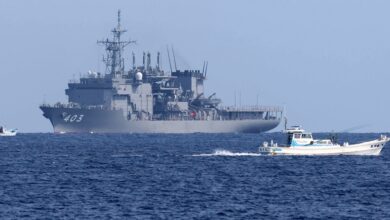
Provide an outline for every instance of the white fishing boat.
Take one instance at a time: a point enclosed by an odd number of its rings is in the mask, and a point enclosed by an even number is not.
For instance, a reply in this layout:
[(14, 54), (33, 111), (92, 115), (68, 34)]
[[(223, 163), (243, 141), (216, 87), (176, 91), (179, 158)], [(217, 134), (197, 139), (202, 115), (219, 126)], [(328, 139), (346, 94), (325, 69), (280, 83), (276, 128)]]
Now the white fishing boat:
[(360, 143), (354, 144), (350, 144), (346, 142), (341, 145), (330, 139), (325, 139), (319, 140), (313, 139), (312, 133), (307, 132), (297, 125), (291, 128), (286, 130), (288, 137), (288, 142), (286, 146), (278, 146), (278, 144), (271, 141), (271, 143), (264, 142), (262, 146), (259, 148), (259, 152), (263, 154), (280, 155), (379, 155), (381, 151), (385, 145), (390, 139), (386, 135), (381, 135), (378, 139)]
[(0, 126), (0, 136), (15, 136), (17, 133), (17, 129), (7, 129), (3, 127)]

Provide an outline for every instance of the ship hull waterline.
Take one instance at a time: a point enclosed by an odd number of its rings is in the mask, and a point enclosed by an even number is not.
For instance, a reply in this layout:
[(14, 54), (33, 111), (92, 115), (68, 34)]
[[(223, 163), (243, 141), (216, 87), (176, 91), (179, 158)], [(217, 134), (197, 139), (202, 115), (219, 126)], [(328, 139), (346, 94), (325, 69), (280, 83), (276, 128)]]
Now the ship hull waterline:
[(259, 133), (268, 131), (278, 126), (281, 119), (256, 119), (234, 120), (127, 120), (123, 114), (122, 110), (89, 109), (59, 107), (57, 108), (40, 106), (44, 116), (49, 119), (53, 127), (54, 133)]

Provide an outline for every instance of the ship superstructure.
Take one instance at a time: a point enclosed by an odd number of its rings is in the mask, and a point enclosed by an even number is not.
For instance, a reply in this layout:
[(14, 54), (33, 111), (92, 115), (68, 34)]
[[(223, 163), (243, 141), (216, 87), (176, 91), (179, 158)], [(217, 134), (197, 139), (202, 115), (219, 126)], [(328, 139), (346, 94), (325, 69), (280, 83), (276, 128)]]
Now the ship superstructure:
[(204, 82), (207, 72), (207, 63), (204, 63), (202, 71), (198, 70), (187, 70), (181, 71), (177, 69), (173, 50), (174, 68), (173, 70), (168, 49), (170, 72), (165, 72), (161, 68), (161, 55), (158, 51), (156, 58), (156, 64), (152, 66), (152, 58), (150, 52), (144, 52), (142, 58), (142, 65), (137, 66), (135, 60), (135, 53), (132, 54), (132, 63), (130, 69), (125, 69), (125, 62), (123, 56), (124, 48), (135, 41), (125, 41), (120, 38), (127, 31), (121, 27), (120, 12), (118, 10), (118, 22), (116, 27), (112, 30), (113, 38), (97, 42), (105, 47), (106, 55), (103, 60), (106, 65), (105, 73), (89, 71), (87, 75), (77, 80), (70, 81), (66, 90), (68, 98), (68, 103), (51, 105), (44, 104), (40, 106), (46, 118), (50, 119), (55, 132), (85, 132), (162, 133), (183, 133), (204, 132), (208, 133), (235, 132), (261, 132), (269, 130), (275, 127), (279, 124), (283, 109), (279, 107), (256, 106), (250, 107), (227, 107), (221, 106), (221, 100), (217, 98), (215, 92), (207, 97), (204, 92)]

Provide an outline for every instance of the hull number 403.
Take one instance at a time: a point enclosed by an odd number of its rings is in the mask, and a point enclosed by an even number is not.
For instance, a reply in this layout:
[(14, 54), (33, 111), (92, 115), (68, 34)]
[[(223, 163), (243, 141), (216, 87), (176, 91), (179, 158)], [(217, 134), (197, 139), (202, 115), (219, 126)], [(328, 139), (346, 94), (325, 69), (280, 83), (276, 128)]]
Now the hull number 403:
[(84, 115), (80, 114), (81, 115), (75, 114), (65, 114), (67, 113), (63, 114), (63, 120), (66, 122), (81, 122), (83, 119)]

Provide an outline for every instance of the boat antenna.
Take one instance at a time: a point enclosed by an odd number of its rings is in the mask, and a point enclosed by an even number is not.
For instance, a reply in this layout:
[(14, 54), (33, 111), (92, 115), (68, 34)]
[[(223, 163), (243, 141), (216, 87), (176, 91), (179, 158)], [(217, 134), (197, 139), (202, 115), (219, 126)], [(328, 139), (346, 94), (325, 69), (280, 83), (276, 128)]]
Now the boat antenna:
[(133, 69), (135, 69), (135, 55), (133, 51), (132, 53), (132, 61)]
[(238, 106), (237, 105), (237, 98), (236, 89), (234, 92), (234, 107)]
[(172, 72), (172, 66), (170, 56), (169, 49), (167, 45), (167, 51), (169, 63), (171, 74)]
[(117, 19), (118, 21), (117, 28), (120, 29), (121, 13), (121, 12), (119, 9), (117, 13), (118, 15)]
[(284, 116), (284, 129), (287, 130), (287, 122), (288, 124), (287, 116)]
[(208, 65), (208, 61), (206, 61), (205, 70), (205, 78), (207, 75)]
[(205, 72), (205, 62), (207, 61), (204, 61), (203, 64), (202, 74), (206, 73)]
[(281, 118), (285, 119), (284, 120), (284, 129), (287, 130), (287, 121), (288, 123), (287, 115), (286, 106), (287, 105), (283, 104), (283, 110), (282, 108)]
[(150, 52), (147, 52), (147, 69), (149, 70), (150, 69), (151, 61), (151, 56)]
[(239, 107), (242, 107), (241, 102), (241, 90), (239, 90)]
[(143, 52), (143, 66), (145, 69), (145, 52)]
[(160, 69), (160, 52), (157, 52), (157, 68)]
[(174, 61), (175, 69), (176, 72), (177, 70), (177, 68), (175, 56), (173, 46), (171, 46), (172, 53)]

